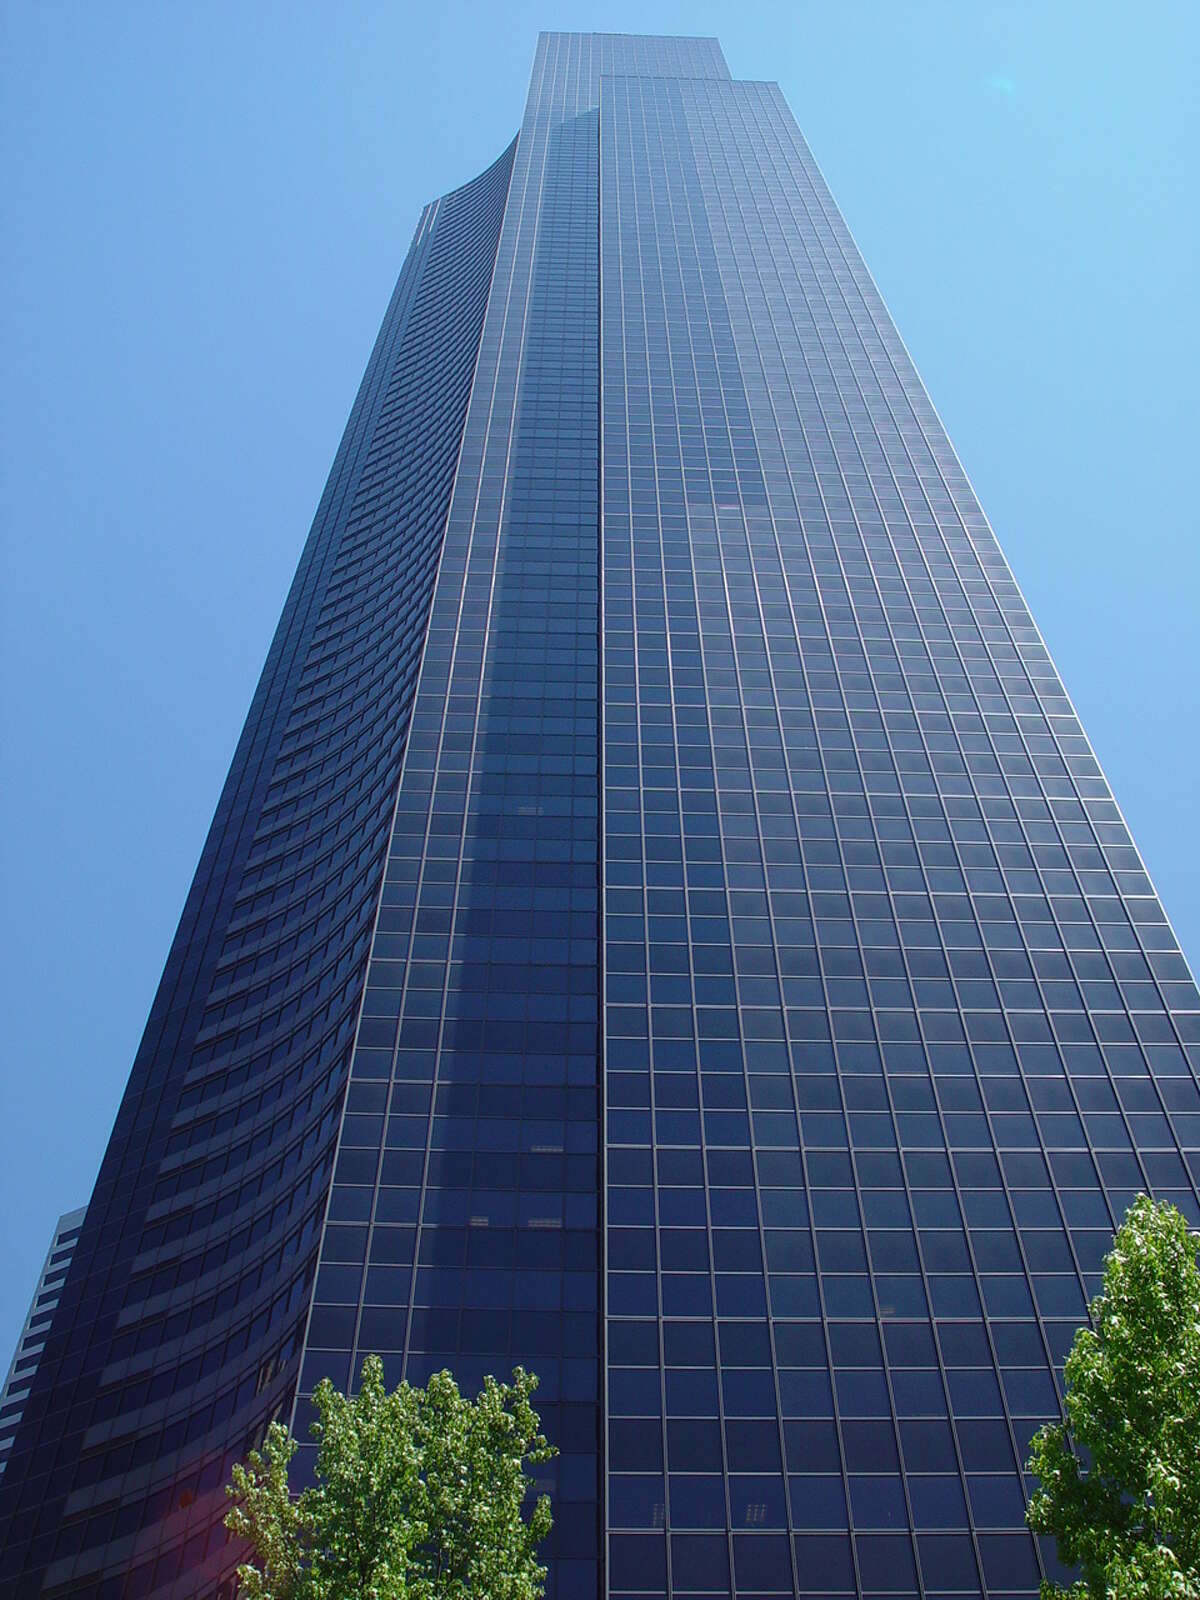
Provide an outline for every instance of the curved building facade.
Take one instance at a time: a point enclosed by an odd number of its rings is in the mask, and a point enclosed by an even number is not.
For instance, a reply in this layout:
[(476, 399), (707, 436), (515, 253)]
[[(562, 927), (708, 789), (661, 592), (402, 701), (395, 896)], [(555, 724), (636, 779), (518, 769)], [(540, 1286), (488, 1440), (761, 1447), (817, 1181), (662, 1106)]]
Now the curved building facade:
[(792, 1596), (1031, 1600), (1054, 1558), (1025, 1532), (1022, 1468), (1031, 1432), (1059, 1410), (1062, 1363), (1123, 1210), (1139, 1190), (1171, 1199), (1200, 1224), (1200, 1036), (1196, 988), (1098, 764), (958, 460), (777, 86), (732, 80), (714, 40), (542, 34), (519, 136), (487, 173), (426, 210), (380, 333), (234, 760), (0, 1483), (0, 1594), (98, 1600), (229, 1595), (238, 1553), (220, 1526), (229, 1467), (278, 1415), (304, 1431), (315, 1382), (347, 1383), (374, 1351), (394, 1382), (450, 1366), (465, 1389), (520, 1362), (538, 1372), (556, 1522), (548, 1549), (553, 1600)]
[(426, 208), (385, 317), (261, 678), (164, 972), (13, 1448), (0, 1536), (13, 1592), (79, 1596), (209, 1594), (231, 1563), (222, 1521), (229, 1462), (292, 1405), (399, 773), (512, 164), (512, 147), (481, 178)]

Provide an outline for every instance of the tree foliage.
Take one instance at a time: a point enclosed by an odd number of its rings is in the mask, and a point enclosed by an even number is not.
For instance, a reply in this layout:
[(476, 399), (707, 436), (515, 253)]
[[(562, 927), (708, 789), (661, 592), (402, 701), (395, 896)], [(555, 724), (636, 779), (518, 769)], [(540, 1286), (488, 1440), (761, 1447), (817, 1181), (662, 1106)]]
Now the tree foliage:
[(462, 1395), (448, 1370), (434, 1375), (424, 1389), (404, 1383), (388, 1393), (378, 1357), (365, 1360), (359, 1392), (348, 1398), (325, 1379), (312, 1396), (319, 1416), (311, 1428), (318, 1445), (314, 1486), (293, 1497), (287, 1471), (299, 1444), (279, 1423), (271, 1424), (262, 1447), (234, 1469), (227, 1493), (238, 1502), (226, 1517), (226, 1527), (249, 1544), (253, 1558), (238, 1569), (247, 1600), (536, 1600), (544, 1591), (546, 1569), (537, 1563), (536, 1548), (552, 1527), (549, 1498), (539, 1496), (526, 1521), (521, 1512), (531, 1483), (524, 1466), (553, 1456), (530, 1400), (538, 1379), (517, 1367), (510, 1385), (488, 1378), (474, 1403)]
[(1102, 1292), (1090, 1306), (1092, 1326), (1079, 1329), (1066, 1363), (1065, 1420), (1042, 1428), (1032, 1440), (1029, 1468), (1041, 1482), (1029, 1506), (1028, 1521), (1033, 1532), (1054, 1535), (1061, 1561), (1081, 1571), (1082, 1579), (1067, 1591), (1044, 1583), (1043, 1600), (1200, 1600), (1200, 1244), (1177, 1209), (1142, 1196), (1130, 1208), (1105, 1262)]

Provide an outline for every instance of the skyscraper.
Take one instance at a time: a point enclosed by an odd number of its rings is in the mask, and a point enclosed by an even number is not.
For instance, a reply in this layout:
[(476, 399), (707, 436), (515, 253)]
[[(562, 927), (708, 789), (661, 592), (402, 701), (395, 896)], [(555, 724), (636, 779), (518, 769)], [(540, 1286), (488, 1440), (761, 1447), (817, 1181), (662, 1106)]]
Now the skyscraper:
[(3, 1593), (99, 1600), (227, 1595), (234, 1556), (221, 1527), (227, 1471), (274, 1415), (307, 1422), (306, 1395), (324, 1374), (344, 1385), (374, 1350), (393, 1381), (451, 1365), (464, 1388), (520, 1361), (539, 1372), (557, 1525), (549, 1549), (554, 1597), (1034, 1596), (1044, 1556), (1024, 1530), (1020, 1466), (1031, 1430), (1057, 1410), (1056, 1375), (1124, 1205), (1145, 1188), (1200, 1216), (1197, 994), (1153, 889), (1021, 596), (869, 275), (775, 85), (731, 80), (716, 41), (543, 34), (518, 138), (484, 175), (426, 209), (387, 313), (271, 650), (158, 992), (0, 1489)]
[(4, 1471), (28, 1390), (31, 1386), (85, 1213), (85, 1207), (59, 1217), (3, 1386), (0, 1390), (0, 1473)]

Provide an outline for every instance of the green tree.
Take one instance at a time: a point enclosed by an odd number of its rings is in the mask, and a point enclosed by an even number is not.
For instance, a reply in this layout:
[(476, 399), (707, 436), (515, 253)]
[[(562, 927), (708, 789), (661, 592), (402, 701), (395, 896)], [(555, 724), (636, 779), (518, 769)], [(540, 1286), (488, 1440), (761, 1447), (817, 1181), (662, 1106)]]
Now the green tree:
[(524, 1519), (522, 1510), (531, 1482), (524, 1469), (557, 1453), (544, 1437), (529, 1399), (539, 1380), (517, 1367), (510, 1385), (488, 1378), (474, 1403), (462, 1396), (449, 1371), (437, 1372), (424, 1389), (404, 1383), (388, 1393), (378, 1356), (365, 1360), (359, 1392), (348, 1398), (325, 1379), (313, 1394), (318, 1417), (311, 1427), (318, 1444), (314, 1485), (295, 1497), (288, 1489), (288, 1466), (299, 1444), (285, 1427), (271, 1423), (262, 1448), (235, 1467), (227, 1493), (238, 1502), (226, 1516), (226, 1526), (249, 1545), (253, 1557), (238, 1569), (247, 1600), (536, 1600), (544, 1591), (546, 1569), (536, 1561), (536, 1548), (552, 1527), (549, 1498), (542, 1494)]
[(1200, 1600), (1200, 1244), (1177, 1209), (1140, 1195), (1131, 1206), (1105, 1261), (1102, 1292), (1090, 1306), (1091, 1327), (1079, 1328), (1065, 1366), (1065, 1420), (1041, 1428), (1032, 1441), (1029, 1469), (1041, 1482), (1029, 1505), (1028, 1522), (1033, 1532), (1055, 1536), (1060, 1560), (1083, 1574), (1069, 1590), (1043, 1583), (1045, 1600)]

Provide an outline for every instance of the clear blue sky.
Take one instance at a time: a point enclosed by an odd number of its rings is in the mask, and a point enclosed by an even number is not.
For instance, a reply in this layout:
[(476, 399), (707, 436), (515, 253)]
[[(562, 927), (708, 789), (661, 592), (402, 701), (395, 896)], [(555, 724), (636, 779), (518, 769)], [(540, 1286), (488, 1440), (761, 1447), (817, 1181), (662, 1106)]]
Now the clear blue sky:
[(538, 28), (718, 34), (734, 75), (781, 81), (982, 498), (1121, 801), (1186, 950), (1200, 955), (1197, 715), (1197, 220), (1194, 62), (1200, 58), (1200, 6), (1163, 0), (817, 0), (663, 3), (244, 0), (9, 0), (0, 11), (2, 218), (3, 820), (5, 927), (0, 1156), (0, 1371), (6, 1363), (56, 1214), (86, 1201), (209, 819), (304, 536), (421, 203), (477, 173), (506, 145), (518, 123)]

